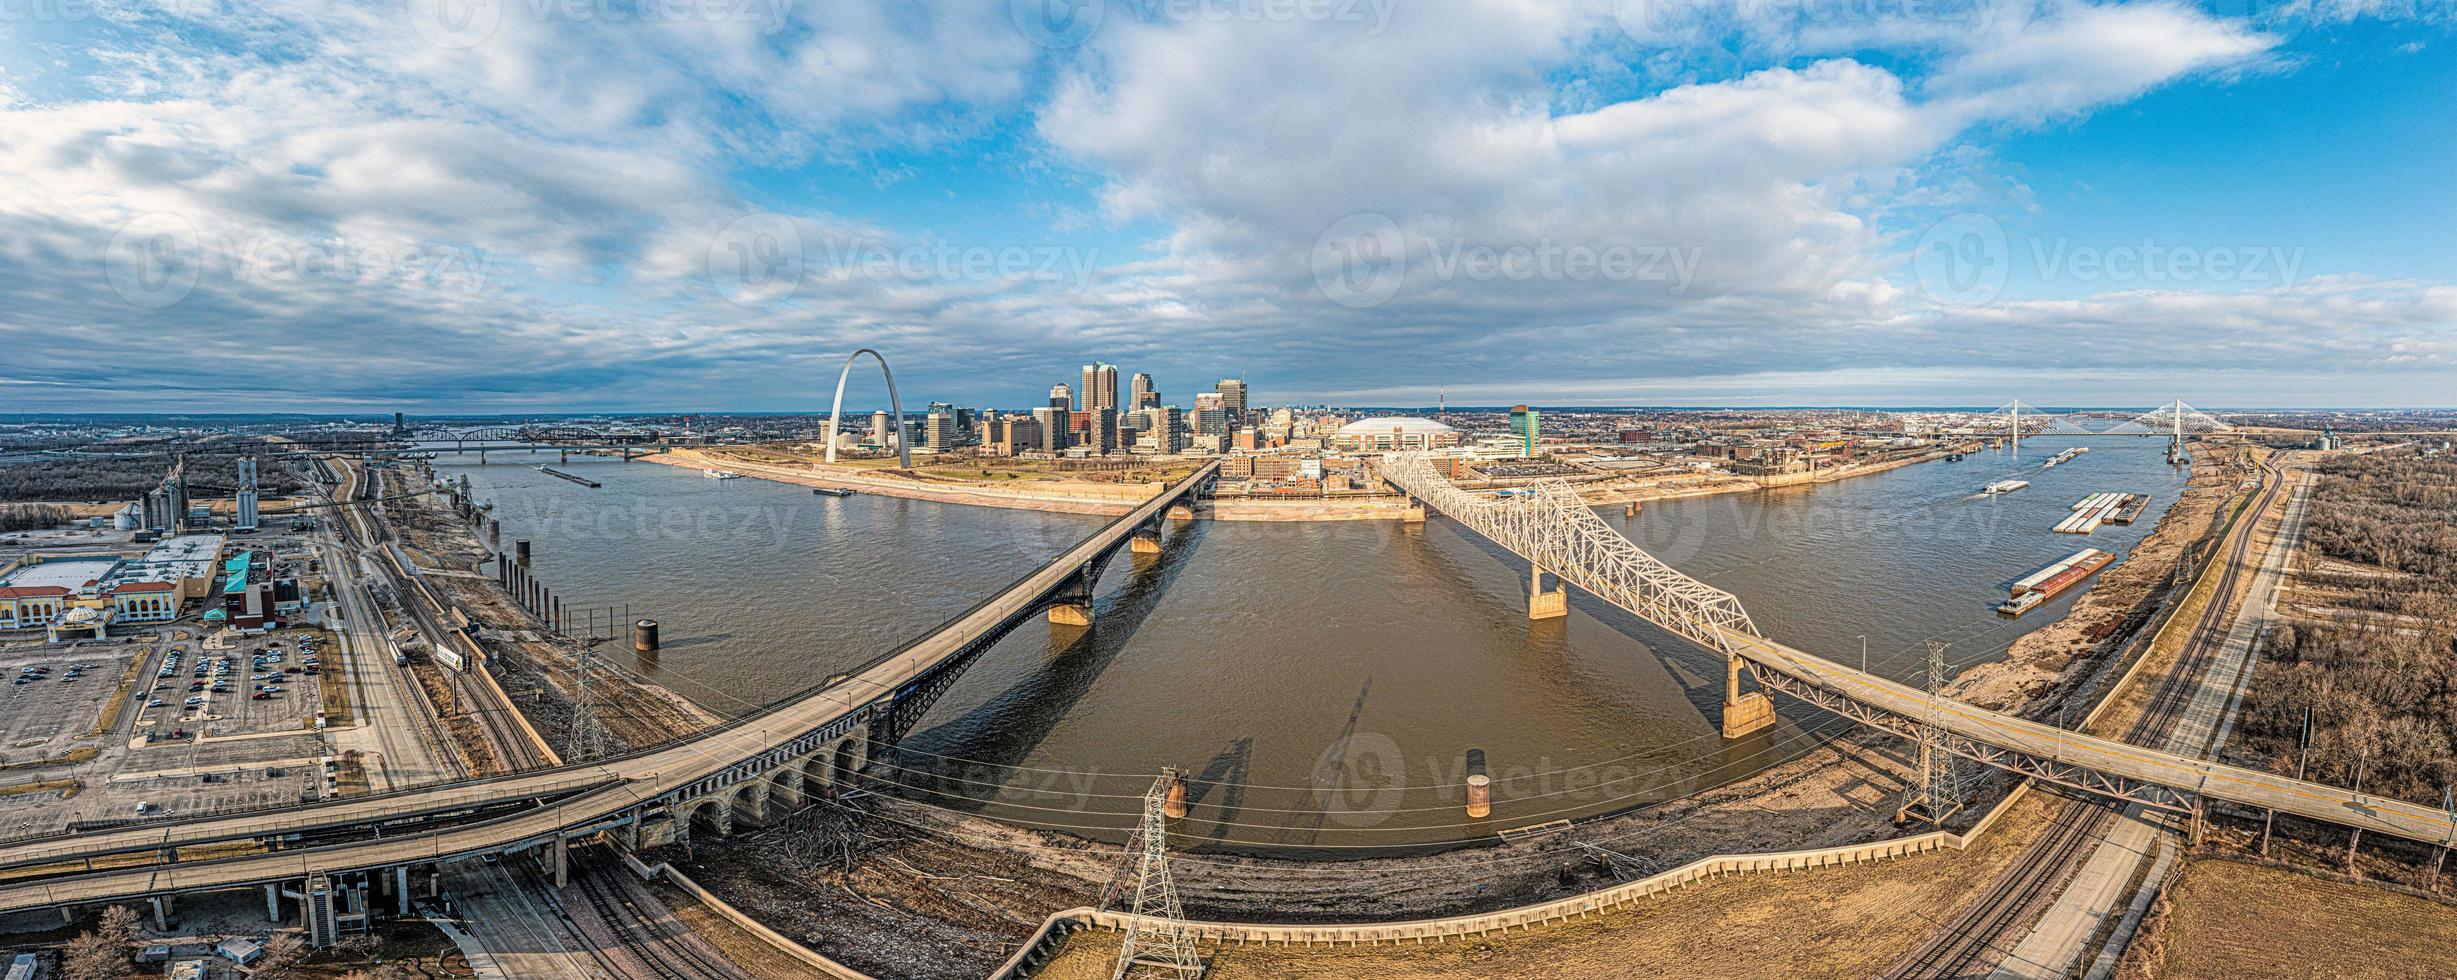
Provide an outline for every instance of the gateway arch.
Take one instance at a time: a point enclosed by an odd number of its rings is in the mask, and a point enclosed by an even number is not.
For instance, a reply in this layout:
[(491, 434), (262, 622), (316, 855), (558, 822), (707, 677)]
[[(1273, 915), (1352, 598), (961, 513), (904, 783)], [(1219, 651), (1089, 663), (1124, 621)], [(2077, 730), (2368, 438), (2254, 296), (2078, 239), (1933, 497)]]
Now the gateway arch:
[(902, 467), (908, 469), (912, 466), (909, 451), (909, 441), (904, 430), (904, 418), (890, 368), (882, 355), (870, 348), (860, 348), (849, 355), (838, 380), (825, 437), (825, 461), (832, 464), (836, 461), (836, 439), (839, 432), (843, 398), (851, 370), (861, 356), (867, 354), (878, 363), (885, 379), (890, 399), (895, 428), (894, 434)]

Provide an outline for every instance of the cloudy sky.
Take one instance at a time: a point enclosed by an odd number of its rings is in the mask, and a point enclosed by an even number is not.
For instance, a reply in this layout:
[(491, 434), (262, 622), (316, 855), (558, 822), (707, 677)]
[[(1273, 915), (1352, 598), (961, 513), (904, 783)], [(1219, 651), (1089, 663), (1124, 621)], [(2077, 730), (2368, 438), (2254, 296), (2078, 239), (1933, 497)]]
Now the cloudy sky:
[(0, 0), (0, 410), (809, 410), (853, 347), (884, 350), (913, 399), (1021, 405), (1092, 357), (1153, 373), (1172, 402), (1224, 375), (1246, 376), (1262, 402), (1456, 403), (2148, 405), (2178, 395), (2205, 406), (2457, 404), (2457, 37), (2448, 0), (2218, 0), (2214, 4), (1880, 0)]

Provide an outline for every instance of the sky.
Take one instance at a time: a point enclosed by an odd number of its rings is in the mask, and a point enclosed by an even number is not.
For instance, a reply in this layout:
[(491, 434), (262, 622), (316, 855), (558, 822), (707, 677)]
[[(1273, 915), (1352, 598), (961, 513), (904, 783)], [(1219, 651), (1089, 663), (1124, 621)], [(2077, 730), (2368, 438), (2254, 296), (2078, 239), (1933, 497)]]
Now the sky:
[[(850, 351), (879, 349), (909, 402), (1028, 405), (1095, 358), (1154, 375), (1166, 401), (1182, 404), (1223, 376), (1248, 378), (1257, 403), (1687, 405), (1974, 405), (2457, 406), (2457, 0), (2217, 0), (2213, 3), (1929, 0), (0, 0), (0, 411), (797, 411), (823, 406)], [(848, 403), (884, 403), (874, 372), (857, 374)]]

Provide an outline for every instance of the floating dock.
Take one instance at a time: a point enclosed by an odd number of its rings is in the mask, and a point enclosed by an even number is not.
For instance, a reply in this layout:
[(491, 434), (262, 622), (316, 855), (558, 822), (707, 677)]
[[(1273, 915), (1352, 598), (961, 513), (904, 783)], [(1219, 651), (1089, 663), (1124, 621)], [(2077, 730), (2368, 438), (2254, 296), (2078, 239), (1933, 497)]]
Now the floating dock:
[(2042, 568), (2014, 582), (2011, 587), (2009, 599), (1996, 608), (2005, 615), (2018, 616), (2043, 603), (2086, 579), (2112, 562), (2115, 557), (2112, 553), (2092, 548), (2085, 548), (2066, 558)]
[(603, 484), (577, 475), (553, 469), (543, 465), (539, 465), (535, 468), (540, 472), (591, 488), (602, 488)]

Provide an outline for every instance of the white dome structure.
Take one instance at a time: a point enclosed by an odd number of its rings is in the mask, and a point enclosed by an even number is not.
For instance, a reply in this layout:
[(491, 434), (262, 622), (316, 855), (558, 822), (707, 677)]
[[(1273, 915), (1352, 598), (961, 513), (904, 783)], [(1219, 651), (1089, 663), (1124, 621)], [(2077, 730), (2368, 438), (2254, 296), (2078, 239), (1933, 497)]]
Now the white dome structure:
[(1461, 440), (1459, 432), (1446, 424), (1422, 417), (1381, 417), (1362, 419), (1345, 425), (1334, 433), (1331, 441), (1336, 448), (1354, 451), (1392, 451), (1421, 450), (1457, 446)]

